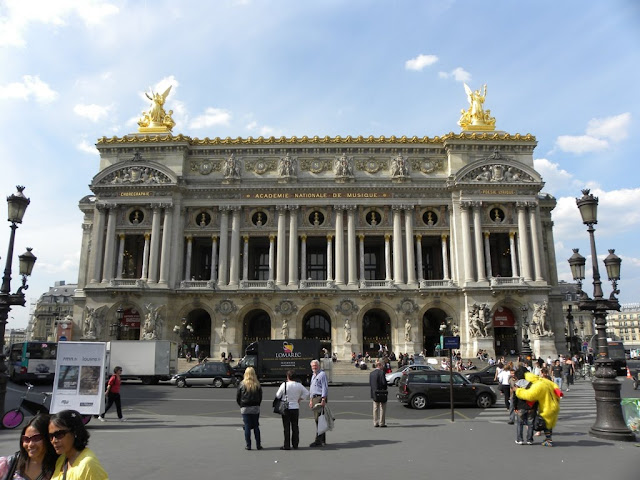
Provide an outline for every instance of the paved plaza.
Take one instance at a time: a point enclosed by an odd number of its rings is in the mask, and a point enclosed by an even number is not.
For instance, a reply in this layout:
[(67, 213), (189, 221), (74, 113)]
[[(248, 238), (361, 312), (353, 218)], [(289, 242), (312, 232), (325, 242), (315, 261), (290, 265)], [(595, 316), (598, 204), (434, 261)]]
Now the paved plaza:
[[(457, 414), (455, 423), (451, 423), (448, 412), (437, 417), (433, 410), (425, 410), (419, 421), (388, 418), (386, 429), (373, 428), (370, 418), (336, 420), (336, 429), (328, 434), (328, 445), (320, 450), (307, 447), (314, 437), (312, 419), (301, 420), (301, 450), (279, 451), (283, 438), (280, 419), (270, 412), (268, 399), (264, 401), (261, 422), (264, 451), (245, 451), (241, 418), (188, 415), (173, 416), (157, 415), (140, 407), (124, 410), (129, 422), (121, 423), (112, 418), (104, 424), (93, 420), (89, 425), (91, 434), (90, 447), (96, 452), (112, 479), (224, 478), (229, 479), (322, 479), (334, 477), (352, 479), (391, 478), (470, 478), (485, 479), (511, 475), (519, 480), (547, 478), (609, 478), (619, 480), (636, 480), (640, 474), (640, 443), (618, 443), (589, 437), (588, 430), (593, 421), (592, 391), (587, 383), (573, 390), (564, 400), (559, 423), (554, 433), (554, 448), (546, 448), (538, 444), (531, 446), (516, 446), (514, 427), (506, 424), (504, 408), (489, 409), (474, 420), (464, 418), (464, 408)], [(19, 431), (0, 431), (0, 452), (7, 453), (15, 450)]]

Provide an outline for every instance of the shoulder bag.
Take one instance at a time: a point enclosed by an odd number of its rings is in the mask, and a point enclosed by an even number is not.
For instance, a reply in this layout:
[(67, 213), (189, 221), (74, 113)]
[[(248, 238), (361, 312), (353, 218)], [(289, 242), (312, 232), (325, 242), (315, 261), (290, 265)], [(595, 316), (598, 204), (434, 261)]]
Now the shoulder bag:
[(289, 408), (289, 403), (287, 397), (286, 390), (287, 386), (287, 382), (285, 380), (284, 384), (285, 388), (284, 393), (282, 399), (275, 397), (272, 404), (273, 406), (273, 411), (278, 414), (283, 415), (288, 412)]

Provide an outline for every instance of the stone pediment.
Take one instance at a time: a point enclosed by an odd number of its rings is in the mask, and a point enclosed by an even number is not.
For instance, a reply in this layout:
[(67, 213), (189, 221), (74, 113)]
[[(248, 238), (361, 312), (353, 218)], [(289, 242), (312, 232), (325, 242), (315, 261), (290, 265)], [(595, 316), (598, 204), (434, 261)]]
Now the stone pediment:
[(464, 182), (495, 183), (532, 183), (537, 181), (534, 177), (522, 169), (511, 164), (501, 163), (483, 163), (483, 165), (477, 167), (466, 173), (459, 181)]
[(120, 185), (131, 186), (141, 186), (164, 185), (176, 184), (177, 180), (172, 172), (160, 165), (155, 165), (151, 162), (139, 163), (119, 163), (108, 168), (98, 174), (93, 180), (92, 185), (97, 186), (116, 186)]

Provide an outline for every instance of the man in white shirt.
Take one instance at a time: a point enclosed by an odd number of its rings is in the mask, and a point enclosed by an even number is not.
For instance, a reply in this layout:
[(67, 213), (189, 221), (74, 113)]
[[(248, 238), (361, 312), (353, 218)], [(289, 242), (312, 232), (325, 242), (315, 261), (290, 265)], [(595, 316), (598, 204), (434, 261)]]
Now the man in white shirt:
[(505, 406), (508, 411), (510, 408), (510, 387), (509, 380), (511, 376), (511, 368), (507, 365), (498, 375), (498, 381), (500, 386), (500, 390), (501, 390), (505, 398)]

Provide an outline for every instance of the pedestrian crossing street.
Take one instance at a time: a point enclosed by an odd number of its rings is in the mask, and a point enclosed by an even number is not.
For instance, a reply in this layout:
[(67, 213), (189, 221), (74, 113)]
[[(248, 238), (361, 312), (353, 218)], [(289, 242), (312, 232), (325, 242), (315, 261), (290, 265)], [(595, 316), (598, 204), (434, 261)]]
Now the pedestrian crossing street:
[[(566, 426), (575, 425), (592, 425), (596, 417), (596, 405), (594, 391), (590, 381), (586, 380), (580, 380), (570, 387), (570, 391), (564, 391), (564, 396), (560, 401), (560, 409), (558, 423)], [(475, 419), (495, 423), (506, 423), (509, 418), (508, 412), (504, 405), (504, 397), (498, 392), (498, 401), (493, 407), (485, 410), (479, 414)], [(494, 390), (498, 389), (494, 386)]]

